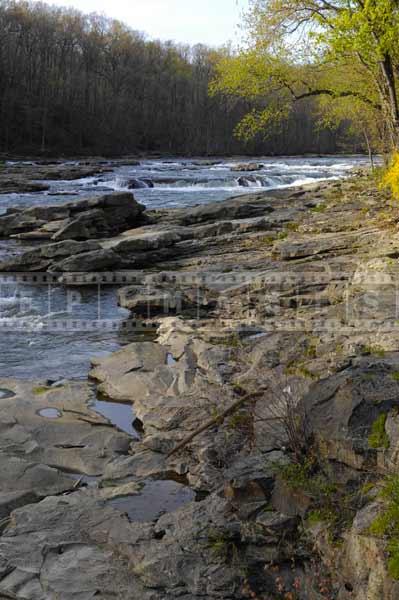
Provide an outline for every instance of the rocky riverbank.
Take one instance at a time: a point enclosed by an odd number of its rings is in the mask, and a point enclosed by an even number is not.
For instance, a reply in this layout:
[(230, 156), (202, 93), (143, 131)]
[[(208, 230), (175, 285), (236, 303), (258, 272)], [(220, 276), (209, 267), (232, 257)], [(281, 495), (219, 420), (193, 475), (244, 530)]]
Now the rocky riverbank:
[[(132, 318), (158, 320), (157, 339), (130, 344), (110, 356), (94, 359), (88, 383), (0, 381), (0, 598), (49, 599), (130, 598), (134, 600), (266, 599), (297, 600), (396, 600), (399, 595), (396, 536), (398, 532), (399, 366), (399, 338), (397, 296), (399, 242), (397, 210), (366, 176), (288, 190), (259, 193), (188, 209), (146, 211), (128, 194), (111, 195), (52, 208), (12, 210), (0, 218), (0, 233), (33, 244), (27, 252), (2, 262), (1, 271), (47, 271), (69, 286), (88, 277), (111, 277), (135, 269), (118, 293), (119, 303), (132, 311)], [(189, 491), (181, 507), (145, 522), (120, 509), (133, 504), (153, 481), (173, 482)], [(131, 439), (92, 410), (95, 392), (111, 401), (132, 404), (140, 439)]]

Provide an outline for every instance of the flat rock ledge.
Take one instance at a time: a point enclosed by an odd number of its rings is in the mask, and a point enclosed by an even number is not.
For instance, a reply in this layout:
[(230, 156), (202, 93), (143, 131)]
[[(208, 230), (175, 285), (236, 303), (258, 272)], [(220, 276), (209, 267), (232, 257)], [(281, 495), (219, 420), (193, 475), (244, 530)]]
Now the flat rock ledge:
[[(396, 321), (399, 240), (397, 212), (366, 177), (280, 193), (262, 194), (186, 210), (149, 212), (147, 224), (137, 223), (109, 236), (54, 241), (41, 247), (47, 268), (64, 261), (66, 275), (99, 252), (105, 265), (115, 255), (120, 264), (150, 265), (141, 282), (118, 289), (119, 302), (143, 318), (149, 302), (160, 323), (156, 339), (132, 343), (109, 356), (93, 359), (89, 383), (67, 382), (54, 386), (41, 382), (0, 381), (0, 442), (3, 468), (0, 475), (0, 597), (27, 600), (45, 599), (242, 600), (246, 598), (273, 598), (284, 600), (398, 600), (399, 583), (392, 574), (389, 535), (376, 533), (373, 523), (391, 505), (379, 492), (392, 475), (397, 478), (399, 458), (399, 334)], [(143, 485), (147, 482), (179, 482), (197, 494), (176, 509), (143, 522), (121, 508), (144, 496)], [(131, 416), (141, 433), (139, 441), (118, 430), (93, 411), (94, 386), (102, 398), (131, 405)], [(172, 451), (211, 419), (209, 427), (171, 455)], [(238, 409), (224, 418), (225, 409), (242, 400)], [(34, 254), (30, 263), (33, 270), (39, 261)], [(165, 297), (171, 314), (165, 314)], [(172, 303), (178, 292), (181, 303)]]

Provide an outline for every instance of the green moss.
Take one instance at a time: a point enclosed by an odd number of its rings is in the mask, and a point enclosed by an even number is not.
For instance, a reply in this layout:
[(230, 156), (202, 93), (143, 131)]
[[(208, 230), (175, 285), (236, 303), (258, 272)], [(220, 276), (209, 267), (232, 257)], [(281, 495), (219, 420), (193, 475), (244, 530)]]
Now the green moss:
[(278, 236), (279, 241), (280, 240), (283, 240), (287, 238), (288, 237), (288, 233), (286, 232), (280, 232)]
[(305, 367), (301, 365), (297, 367), (297, 374), (298, 374), (306, 378), (308, 378), (313, 380), (317, 380), (320, 378), (315, 374), (310, 371), (310, 370)]
[(281, 479), (285, 481), (291, 489), (298, 490), (306, 489), (312, 476), (312, 472), (314, 465), (314, 461), (311, 459), (307, 459), (302, 463), (291, 463), (284, 465), (282, 465), (278, 473)]
[(319, 376), (313, 373), (306, 367), (301, 363), (297, 363), (294, 361), (290, 361), (292, 362), (288, 363), (284, 371), (285, 375), (293, 375), (300, 376), (314, 380), (318, 380)]
[(395, 580), (399, 580), (399, 475), (394, 475), (389, 477), (384, 481), (380, 497), (385, 500), (385, 507), (380, 514), (374, 521), (370, 527), (370, 533), (375, 536), (386, 538), (387, 542), (388, 560), (387, 564), (389, 573)]
[(375, 485), (374, 483), (369, 482), (362, 486), (361, 493), (363, 495), (367, 495), (370, 491), (374, 489)]
[(299, 225), (300, 224), (294, 223), (287, 223), (285, 224), (285, 228), (287, 231), (291, 231), (294, 232), (298, 231)]
[(326, 210), (327, 206), (325, 204), (321, 204), (311, 208), (310, 211), (310, 212), (314, 213), (318, 213), (323, 212)]
[(372, 355), (373, 355), (377, 356), (381, 358), (385, 357), (385, 350), (381, 347), (377, 345), (374, 346), (370, 345), (363, 345), (361, 349), (361, 354)]
[(390, 376), (393, 380), (398, 381), (399, 381), (399, 372), (394, 372), (396, 373), (392, 373)]
[(385, 429), (386, 419), (387, 421), (387, 413), (382, 413), (374, 422), (372, 426), (372, 433), (368, 437), (368, 441), (370, 448), (377, 449), (388, 449), (390, 445), (390, 441)]
[(301, 463), (292, 463), (281, 465), (277, 474), (292, 490), (300, 490), (316, 498), (327, 497), (336, 492), (336, 486), (323, 475), (317, 472), (316, 460), (312, 457), (308, 457)]
[(263, 244), (269, 246), (273, 245), (276, 239), (275, 237), (271, 236), (264, 236), (259, 238), (258, 239), (261, 244)]
[(399, 540), (392, 540), (389, 545), (388, 549), (391, 556), (388, 560), (388, 570), (393, 579), (399, 580)]
[(317, 357), (317, 346), (315, 342), (309, 342), (305, 351), (305, 355), (309, 358), (314, 359)]

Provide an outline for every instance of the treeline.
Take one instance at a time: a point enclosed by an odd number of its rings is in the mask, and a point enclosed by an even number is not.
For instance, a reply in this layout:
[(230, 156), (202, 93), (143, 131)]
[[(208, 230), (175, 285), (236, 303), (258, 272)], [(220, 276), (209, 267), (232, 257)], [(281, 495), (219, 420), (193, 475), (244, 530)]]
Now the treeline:
[[(40, 3), (0, 0), (0, 148), (3, 152), (87, 154), (91, 153), (118, 154), (129, 152), (163, 152), (204, 155), (248, 153), (282, 154), (331, 153), (343, 148), (337, 143), (341, 132), (320, 129), (310, 101), (302, 104), (265, 139), (261, 135), (246, 145), (233, 137), (234, 127), (251, 108), (250, 101), (239, 98), (209, 97), (208, 88), (213, 75), (217, 52), (202, 45), (192, 47), (146, 40), (144, 34), (132, 30), (121, 23), (96, 15), (84, 15), (74, 10), (56, 8)], [(351, 141), (346, 149), (356, 150)]]

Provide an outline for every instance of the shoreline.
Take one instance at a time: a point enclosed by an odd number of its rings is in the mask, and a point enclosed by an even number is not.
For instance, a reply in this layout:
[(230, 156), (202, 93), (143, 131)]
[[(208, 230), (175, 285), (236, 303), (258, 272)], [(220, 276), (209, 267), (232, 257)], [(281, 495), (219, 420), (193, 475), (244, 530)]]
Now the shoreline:
[(344, 152), (329, 154), (317, 153), (293, 154), (272, 154), (268, 155), (262, 154), (240, 154), (236, 155), (222, 154), (218, 155), (210, 154), (186, 154), (161, 152), (137, 153), (130, 153), (110, 155), (74, 154), (60, 153), (56, 153), (48, 155), (34, 154), (4, 153), (0, 152), (0, 161), (34, 161), (40, 163), (54, 160), (58, 162), (67, 161), (91, 161), (95, 162), (101, 160), (141, 160), (181, 158), (186, 158), (191, 160), (226, 159), (238, 160), (242, 159), (246, 160), (250, 158), (256, 159), (263, 158), (271, 159), (290, 158), (323, 158), (346, 157), (361, 157), (368, 158), (368, 153)]
[[(13, 441), (2, 460), (9, 470), (21, 469), (23, 486), (14, 490), (11, 476), (0, 480), (0, 507), (8, 521), (0, 538), (0, 561), (8, 565), (0, 582), (0, 593), (10, 593), (10, 573), (22, 582), (21, 555), (46, 556), (44, 563), (29, 559), (30, 587), (69, 597), (64, 582), (73, 580), (77, 593), (92, 594), (102, 584), (102, 589), (132, 600), (185, 600), (260, 597), (264, 594), (294, 593), (299, 600), (351, 599), (348, 581), (360, 599), (372, 590), (380, 598), (395, 600), (399, 583), (389, 574), (386, 542), (368, 530), (382, 506), (377, 489), (387, 473), (396, 473), (399, 435), (399, 330), (395, 321), (399, 247), (396, 211), (367, 176), (252, 194), (190, 208), (129, 211), (130, 229), (126, 230), (112, 215), (133, 205), (130, 194), (114, 194), (110, 207), (101, 198), (82, 205), (82, 211), (103, 211), (100, 221), (79, 214), (78, 202), (63, 215), (47, 212), (45, 225), (39, 209), (23, 235), (39, 235), (40, 250), (21, 257), (18, 264), (0, 265), (7, 272), (29, 269), (73, 278), (78, 264), (87, 273), (141, 270), (144, 279), (119, 289), (119, 303), (145, 322), (149, 315), (160, 322), (156, 341), (134, 342), (111, 355), (95, 359), (89, 377), (103, 398), (132, 405), (142, 438), (137, 442), (108, 426), (103, 418), (90, 411), (90, 384), (75, 382), (48, 388), (40, 382), (0, 381), (0, 388), (14, 394), (0, 416), (0, 452), (7, 440)], [(199, 495), (199, 502), (186, 498), (179, 508), (147, 523), (131, 521), (112, 504), (117, 498), (137, 498), (145, 481), (178, 481)], [(48, 405), (61, 413), (50, 425), (37, 414)], [(211, 419), (212, 423), (178, 452), (170, 455), (184, 440)], [(69, 479), (68, 472), (96, 478), (97, 487)], [(0, 219), (2, 236), (16, 228), (12, 215)], [(31, 469), (37, 470), (34, 493), (24, 475)], [(87, 228), (85, 241), (69, 239), (83, 225)], [(17, 587), (12, 589), (16, 598), (34, 597)], [(84, 569), (74, 570), (75, 560), (83, 560)], [(243, 398), (238, 410), (221, 417)], [(61, 549), (61, 559), (46, 548)], [(383, 433), (374, 424), (384, 418)]]

